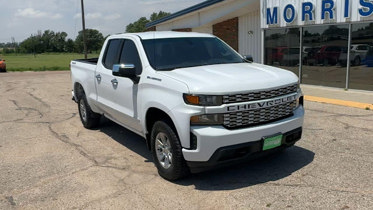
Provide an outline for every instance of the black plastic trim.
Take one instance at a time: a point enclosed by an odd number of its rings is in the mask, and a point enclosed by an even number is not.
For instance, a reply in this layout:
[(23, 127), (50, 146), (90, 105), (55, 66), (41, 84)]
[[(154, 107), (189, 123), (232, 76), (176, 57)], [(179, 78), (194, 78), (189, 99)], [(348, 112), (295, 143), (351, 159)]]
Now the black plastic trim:
[(282, 145), (279, 147), (265, 151), (262, 151), (263, 145), (263, 139), (258, 141), (245, 143), (241, 144), (224, 147), (217, 149), (208, 161), (204, 162), (187, 161), (187, 165), (188, 165), (192, 173), (197, 173), (213, 169), (243, 162), (262, 157), (276, 152), (284, 149), (293, 145), (301, 139), (302, 133), (302, 127), (301, 127), (283, 134)]

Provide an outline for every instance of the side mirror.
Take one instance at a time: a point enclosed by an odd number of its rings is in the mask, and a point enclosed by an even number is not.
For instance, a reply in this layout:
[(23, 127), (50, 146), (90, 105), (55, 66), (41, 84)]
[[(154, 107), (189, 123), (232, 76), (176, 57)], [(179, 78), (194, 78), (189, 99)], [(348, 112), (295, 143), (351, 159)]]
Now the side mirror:
[(243, 56), (244, 60), (245, 60), (249, 62), (253, 62), (253, 57), (250, 55), (245, 55)]
[(113, 67), (112, 74), (115, 76), (121, 77), (125, 77), (131, 79), (136, 85), (139, 81), (139, 78), (137, 74), (136, 73), (136, 68), (134, 64), (114, 64)]

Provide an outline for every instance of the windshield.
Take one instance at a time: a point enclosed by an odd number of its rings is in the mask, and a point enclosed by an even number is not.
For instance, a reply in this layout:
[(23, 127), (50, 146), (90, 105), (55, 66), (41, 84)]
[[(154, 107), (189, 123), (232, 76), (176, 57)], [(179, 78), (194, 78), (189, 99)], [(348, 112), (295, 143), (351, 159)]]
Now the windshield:
[(245, 61), (238, 54), (219, 39), (211, 37), (212, 38), (169, 38), (161, 39), (143, 40), (143, 45), (151, 66), (156, 70), (172, 70), (178, 68), (183, 68), (197, 66), (218, 64), (237, 63), (242, 63)]

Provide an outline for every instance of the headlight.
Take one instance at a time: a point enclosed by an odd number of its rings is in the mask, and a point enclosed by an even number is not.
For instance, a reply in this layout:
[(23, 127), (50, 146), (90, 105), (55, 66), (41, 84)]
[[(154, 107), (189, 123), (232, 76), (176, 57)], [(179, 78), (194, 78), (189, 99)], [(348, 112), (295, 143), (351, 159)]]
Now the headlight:
[(192, 116), (190, 120), (191, 125), (222, 125), (223, 123), (223, 116), (220, 114), (207, 114), (209, 115), (204, 115)]
[(299, 96), (301, 97), (297, 98), (296, 103), (295, 109), (297, 109), (301, 104), (303, 107), (304, 103), (304, 96)]
[(185, 103), (192, 105), (207, 106), (218, 106), (222, 105), (222, 96), (218, 96), (200, 95), (196, 95), (184, 94), (183, 98), (184, 98)]

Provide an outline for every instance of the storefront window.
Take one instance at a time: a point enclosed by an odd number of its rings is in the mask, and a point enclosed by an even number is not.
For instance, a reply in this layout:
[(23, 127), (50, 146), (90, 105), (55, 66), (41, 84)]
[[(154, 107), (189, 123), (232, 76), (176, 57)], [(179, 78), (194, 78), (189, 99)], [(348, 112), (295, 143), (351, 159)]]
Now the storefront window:
[(348, 24), (342, 25), (314, 26), (303, 27), (303, 47), (302, 64), (303, 62), (302, 71), (302, 83), (307, 84), (327, 86), (345, 88), (346, 82), (346, 65), (341, 65), (341, 61), (346, 55), (348, 43)]
[(275, 66), (292, 71), (299, 76), (299, 57), (300, 49), (299, 51), (300, 43), (300, 35), (299, 28), (287, 28), (283, 29), (269, 29), (265, 31), (265, 64)]
[[(360, 24), (352, 24), (352, 38), (351, 43), (350, 66), (350, 80), (349, 87), (352, 89), (356, 89), (373, 90), (373, 23), (362, 23)], [(344, 65), (347, 59), (346, 56), (343, 56)]]

